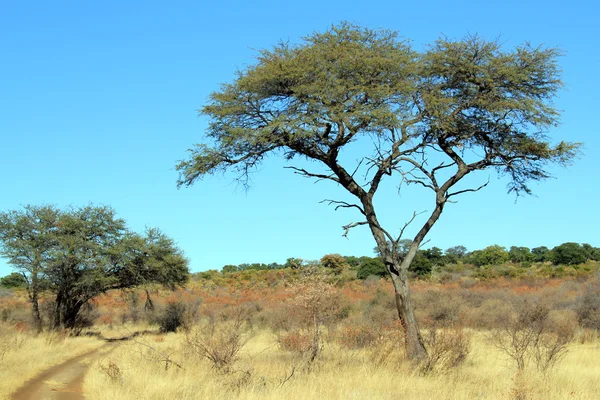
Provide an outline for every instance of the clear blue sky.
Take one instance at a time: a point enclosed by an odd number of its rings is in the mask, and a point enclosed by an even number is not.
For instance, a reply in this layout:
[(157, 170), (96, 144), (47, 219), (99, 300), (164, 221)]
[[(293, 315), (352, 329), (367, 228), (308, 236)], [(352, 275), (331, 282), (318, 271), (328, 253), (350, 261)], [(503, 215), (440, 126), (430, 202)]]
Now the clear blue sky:
[[(252, 63), (258, 49), (270, 47), (280, 39), (297, 41), (300, 37), (344, 20), (376, 28), (392, 28), (421, 48), (441, 35), (456, 38), (475, 32), (489, 39), (500, 37), (509, 47), (526, 41), (563, 48), (566, 55), (560, 59), (566, 85), (556, 105), (563, 110), (562, 125), (549, 134), (557, 140), (583, 141), (585, 154), (572, 168), (552, 170), (556, 178), (534, 186), (537, 197), (522, 198), (516, 203), (505, 191), (506, 181), (494, 178), (483, 192), (461, 198), (459, 202), (448, 207), (430, 235), (429, 246), (448, 247), (461, 244), (472, 250), (492, 244), (552, 247), (566, 241), (587, 242), (600, 247), (599, 184), (600, 134), (597, 122), (600, 56), (598, 10), (593, 1), (416, 2), (384, 1), (370, 3), (356, 1), (250, 2), (152, 1), (51, 1), (3, 0), (0, 12), (0, 175), (2, 186), (0, 210), (5, 211), (27, 204), (84, 205), (89, 203), (111, 205), (137, 232), (154, 225), (174, 238), (190, 259), (193, 272), (245, 262), (284, 262), (289, 256), (315, 260), (325, 254), (371, 255), (374, 244), (366, 227), (353, 229), (348, 239), (341, 238), (342, 225), (356, 220), (357, 215), (318, 204), (323, 198), (340, 198), (341, 188), (296, 177), (277, 159), (269, 159), (254, 177), (252, 189), (245, 194), (228, 176), (211, 178), (188, 189), (177, 189), (175, 163), (186, 156), (186, 149), (202, 140), (206, 122), (195, 113), (220, 83), (231, 81), (236, 70)], [(427, 199), (413, 199), (408, 191), (400, 198), (391, 190), (378, 199), (381, 217), (387, 226), (400, 226), (413, 211), (431, 210)], [(0, 277), (11, 270), (0, 260)]]

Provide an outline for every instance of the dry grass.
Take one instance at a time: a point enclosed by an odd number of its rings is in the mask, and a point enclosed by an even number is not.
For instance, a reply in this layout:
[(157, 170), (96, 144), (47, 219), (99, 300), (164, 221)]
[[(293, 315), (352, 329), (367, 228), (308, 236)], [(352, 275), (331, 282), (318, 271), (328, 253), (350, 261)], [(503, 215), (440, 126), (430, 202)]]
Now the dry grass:
[(69, 337), (56, 333), (46, 333), (36, 336), (26, 332), (21, 332), (9, 326), (0, 323), (0, 382), (0, 399), (7, 399), (11, 393), (42, 371), (73, 357), (101, 346), (103, 342), (95, 338), (87, 337)]
[[(184, 334), (170, 334), (159, 337), (149, 336), (137, 338), (180, 363), (184, 369), (168, 368), (154, 357), (153, 350), (139, 343), (128, 342), (105, 358), (92, 365), (84, 384), (86, 398), (93, 400), (134, 399), (279, 399), (392, 399), (400, 396), (404, 399), (549, 399), (598, 399), (600, 392), (600, 365), (596, 362), (600, 355), (600, 341), (573, 344), (564, 360), (548, 376), (526, 368), (519, 376), (508, 359), (488, 342), (483, 333), (473, 332), (473, 349), (464, 365), (449, 372), (423, 376), (400, 356), (388, 358), (385, 363), (373, 363), (370, 349), (353, 350), (340, 347), (333, 343), (327, 343), (319, 360), (308, 369), (303, 368), (301, 359), (291, 353), (279, 350), (274, 334), (263, 332), (253, 338), (244, 348), (239, 360), (227, 374), (211, 368), (210, 363), (196, 356), (186, 348)], [(108, 367), (119, 371), (118, 380), (106, 373)]]

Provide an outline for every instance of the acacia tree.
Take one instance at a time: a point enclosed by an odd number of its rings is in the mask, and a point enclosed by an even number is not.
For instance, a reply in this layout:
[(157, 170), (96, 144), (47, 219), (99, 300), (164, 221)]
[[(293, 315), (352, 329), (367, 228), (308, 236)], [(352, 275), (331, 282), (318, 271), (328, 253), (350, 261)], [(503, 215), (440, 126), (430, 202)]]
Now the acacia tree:
[[(527, 182), (548, 178), (548, 164), (568, 164), (577, 153), (579, 145), (575, 143), (551, 144), (545, 134), (557, 121), (558, 113), (550, 101), (561, 86), (556, 49), (525, 45), (505, 52), (498, 42), (471, 37), (456, 41), (440, 39), (423, 52), (415, 51), (393, 31), (368, 29), (344, 23), (322, 33), (313, 33), (297, 45), (282, 42), (270, 50), (261, 51), (256, 63), (239, 72), (236, 78), (212, 94), (200, 113), (211, 118), (207, 133), (210, 142), (196, 145), (177, 167), (180, 173), (179, 186), (189, 186), (206, 175), (234, 169), (243, 185), (248, 183), (248, 175), (268, 154), (277, 152), (290, 161), (301, 157), (319, 164), (314, 171), (300, 163), (289, 167), (306, 177), (335, 182), (351, 194), (356, 201), (330, 201), (334, 206), (357, 210), (363, 219), (344, 226), (344, 235), (354, 226), (367, 225), (376, 241), (379, 252), (393, 283), (399, 317), (405, 332), (407, 354), (414, 359), (427, 355), (409, 298), (408, 269), (424, 239), (448, 203), (458, 195), (479, 190), (488, 183), (465, 186), (461, 181), (474, 172), (490, 168), (508, 176), (510, 193), (531, 193)], [(432, 192), (433, 208), (413, 237), (407, 254), (400, 254), (399, 247), (407, 224), (396, 232), (384, 228), (377, 215), (373, 200), (383, 181), (393, 179), (397, 185), (418, 185)], [(341, 155), (353, 142), (359, 143), (362, 153), (355, 165), (344, 165)], [(410, 222), (419, 219), (416, 212)]]
[(44, 287), (44, 269), (55, 243), (54, 234), (57, 228), (57, 223), (60, 213), (56, 208), (49, 206), (34, 206), (28, 205), (21, 211), (11, 211), (0, 214), (0, 256), (6, 257), (11, 265), (19, 271), (25, 279), (28, 297), (32, 305), (32, 316), (37, 333), (42, 331), (42, 320), (39, 309), (39, 296)]
[(188, 276), (187, 261), (171, 239), (156, 229), (148, 229), (146, 237), (127, 230), (124, 221), (116, 217), (114, 210), (108, 207), (97, 207), (89, 206), (62, 211), (52, 206), (26, 206), (24, 210), (0, 213), (0, 255), (5, 256), (10, 264), (21, 272), (27, 280), (36, 328), (41, 331), (42, 323), (38, 306), (38, 298), (41, 292), (45, 291), (54, 295), (54, 314), (53, 327), (77, 328), (80, 322), (80, 311), (90, 300), (100, 294), (113, 289), (125, 289), (147, 283), (158, 283), (171, 286), (185, 282)]

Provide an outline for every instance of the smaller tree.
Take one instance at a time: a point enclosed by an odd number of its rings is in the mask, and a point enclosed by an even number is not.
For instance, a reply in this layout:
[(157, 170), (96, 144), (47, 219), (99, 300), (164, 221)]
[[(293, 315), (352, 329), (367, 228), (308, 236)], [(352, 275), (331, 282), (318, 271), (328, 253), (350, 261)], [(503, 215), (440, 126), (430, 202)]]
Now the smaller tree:
[(586, 251), (582, 246), (577, 243), (571, 242), (567, 242), (553, 248), (551, 257), (554, 264), (557, 265), (570, 265), (581, 264), (587, 261), (588, 257)]
[(387, 270), (381, 258), (377, 257), (378, 258), (371, 258), (361, 263), (358, 269), (357, 274), (357, 279), (365, 279), (371, 276), (375, 276), (382, 277), (387, 276)]
[(520, 263), (533, 261), (535, 258), (528, 247), (523, 247), (511, 246), (509, 252), (509, 258), (511, 262), (516, 263)]
[(340, 275), (344, 270), (350, 268), (343, 256), (339, 254), (328, 254), (323, 256), (320, 261), (323, 266), (324, 267), (332, 271), (336, 275)]
[(471, 253), (470, 257), (470, 261), (477, 266), (493, 265), (497, 265), (505, 263), (509, 260), (509, 255), (505, 248), (501, 246), (497, 245), (489, 246), (482, 250), (477, 250)]
[(600, 260), (600, 248), (596, 248), (585, 242), (582, 246), (584, 250), (586, 253), (587, 258), (591, 260), (598, 261)]
[(542, 262), (549, 261), (550, 254), (550, 250), (545, 246), (541, 246), (532, 249), (531, 252), (534, 258), (534, 261), (538, 262)]
[(80, 311), (89, 305), (89, 300), (109, 290), (130, 288), (147, 283), (157, 283), (170, 287), (185, 282), (189, 274), (186, 259), (172, 240), (156, 229), (148, 229), (145, 237), (127, 230), (124, 221), (118, 218), (110, 207), (97, 207), (89, 206), (62, 211), (52, 206), (27, 206), (22, 210), (0, 213), (0, 254), (8, 258), (9, 263), (19, 270), (27, 280), (27, 287), (38, 332), (42, 327), (42, 321), (39, 313), (38, 298), (43, 288), (54, 295), (54, 327), (76, 328), (81, 321)]
[(467, 253), (467, 249), (465, 246), (459, 245), (457, 246), (451, 247), (447, 249), (444, 253), (445, 258), (447, 263), (458, 263), (456, 262), (463, 260)]
[(27, 286), (27, 281), (23, 275), (19, 273), (14, 272), (4, 277), (0, 278), (0, 286), (7, 288), (23, 288)]

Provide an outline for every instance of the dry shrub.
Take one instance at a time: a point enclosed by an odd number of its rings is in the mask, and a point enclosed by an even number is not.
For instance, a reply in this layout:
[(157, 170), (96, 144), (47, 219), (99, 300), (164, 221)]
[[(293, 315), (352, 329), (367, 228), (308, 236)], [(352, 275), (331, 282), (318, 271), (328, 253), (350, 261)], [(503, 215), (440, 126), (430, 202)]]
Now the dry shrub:
[(308, 363), (314, 361), (322, 348), (322, 333), (323, 325), (334, 322), (339, 310), (339, 302), (340, 294), (338, 289), (331, 283), (327, 281), (328, 278), (314, 270), (307, 268), (300, 280), (290, 287), (291, 296), (287, 302), (289, 315), (298, 323), (300, 327), (299, 331), (306, 332), (311, 335), (311, 343), (308, 353)]
[(279, 334), (277, 340), (278, 345), (281, 350), (297, 353), (303, 355), (310, 351), (312, 343), (312, 337), (310, 333), (305, 331), (295, 330), (297, 331), (285, 332)]
[(585, 328), (593, 329), (600, 332), (600, 283), (597, 278), (595, 281), (587, 285), (584, 292), (579, 301), (579, 304), (577, 308), (578, 319), (581, 326)]
[(457, 367), (463, 364), (471, 350), (471, 335), (464, 329), (460, 326), (440, 326), (434, 325), (423, 332), (423, 341), (427, 350), (427, 356), (420, 366), (420, 371), (423, 375), (438, 371), (439, 372), (448, 371)]
[(186, 343), (191, 350), (199, 357), (209, 360), (215, 369), (225, 373), (231, 372), (233, 364), (237, 361), (238, 357), (240, 351), (250, 338), (250, 333), (245, 322), (247, 316), (248, 310), (242, 307), (238, 307), (233, 315), (225, 320), (217, 321), (211, 318), (206, 325), (198, 329), (186, 337)]
[(372, 325), (360, 324), (362, 325), (353, 325), (345, 326), (337, 332), (335, 337), (337, 342), (342, 346), (352, 349), (356, 349), (369, 347), (375, 344), (381, 336), (379, 329), (377, 329)]
[(580, 344), (593, 343), (599, 340), (600, 340), (600, 333), (597, 331), (592, 329), (584, 328), (578, 331), (576, 335), (576, 339)]
[(418, 296), (413, 296), (415, 299), (415, 307), (420, 320), (431, 326), (448, 326), (457, 323), (461, 318), (464, 307), (464, 302), (460, 296), (455, 293), (443, 293), (439, 290), (429, 290)]
[(185, 302), (181, 301), (171, 302), (167, 303), (164, 309), (159, 313), (154, 316), (154, 320), (153, 322), (158, 324), (161, 333), (176, 332), (179, 328), (188, 331), (197, 317), (198, 309), (202, 299), (198, 299), (195, 301)]
[(509, 391), (509, 398), (512, 400), (526, 400), (530, 398), (531, 390), (526, 379), (521, 371), (519, 371), (512, 380), (513, 384), (513, 388)]
[(566, 313), (557, 313), (551, 314), (550, 309), (547, 305), (538, 302), (533, 304), (527, 303), (523, 304), (520, 309), (505, 319), (503, 328), (494, 330), (491, 335), (492, 343), (514, 361), (519, 371), (524, 370), (529, 361), (533, 360), (538, 370), (542, 372), (546, 372), (557, 364), (566, 354), (568, 350), (568, 344), (574, 340), (574, 318)]
[(368, 358), (373, 365), (380, 367), (393, 365), (395, 368), (401, 363), (406, 360), (403, 332), (399, 321), (395, 320), (394, 322), (382, 325), (379, 331), (379, 336), (376, 341), (371, 344), (368, 348)]
[(490, 329), (501, 327), (504, 322), (511, 311), (511, 308), (505, 299), (492, 298), (490, 299), (484, 300), (479, 308), (473, 308), (468, 311), (470, 320), (473, 326), (477, 328)]
[(107, 365), (99, 364), (99, 369), (109, 378), (111, 382), (116, 383), (122, 383), (123, 379), (123, 375), (121, 370), (115, 362), (109, 361)]

